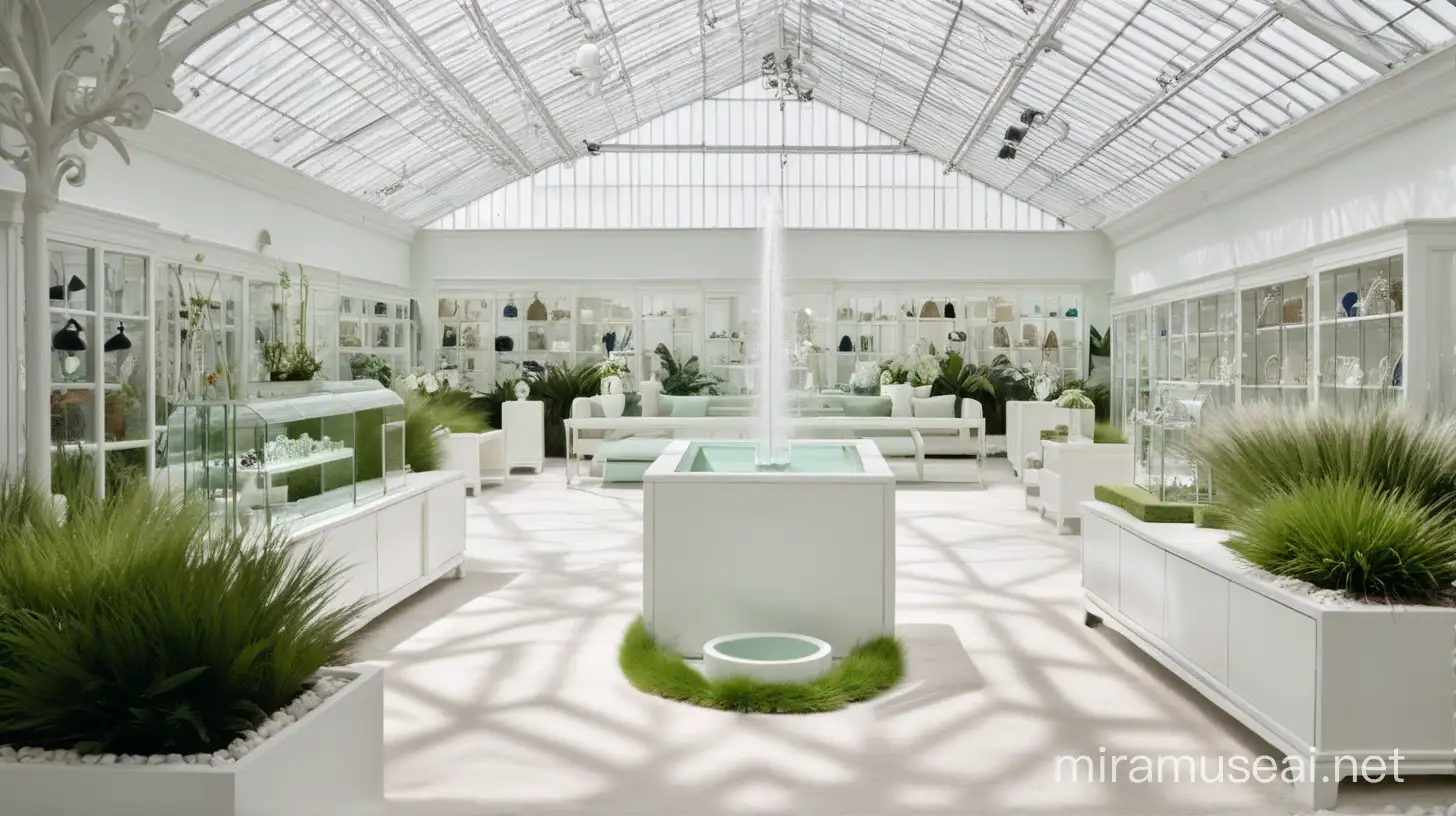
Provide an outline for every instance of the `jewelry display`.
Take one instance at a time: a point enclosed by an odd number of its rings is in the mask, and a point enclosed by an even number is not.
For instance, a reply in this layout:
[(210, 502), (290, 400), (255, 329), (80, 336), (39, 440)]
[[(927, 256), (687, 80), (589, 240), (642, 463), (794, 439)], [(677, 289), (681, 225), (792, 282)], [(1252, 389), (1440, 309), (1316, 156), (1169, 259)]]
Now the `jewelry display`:
[(295, 439), (281, 434), (273, 440), (265, 443), (261, 460), (256, 449), (250, 449), (239, 458), (239, 467), (247, 469), (260, 469), (266, 463), (280, 464), (305, 458), (322, 453), (346, 450), (344, 443), (325, 436), (319, 440), (314, 440), (306, 432)]
[(1361, 316), (1388, 314), (1393, 311), (1390, 284), (1384, 277), (1377, 277), (1369, 285), (1363, 297), (1359, 298), (1358, 309)]

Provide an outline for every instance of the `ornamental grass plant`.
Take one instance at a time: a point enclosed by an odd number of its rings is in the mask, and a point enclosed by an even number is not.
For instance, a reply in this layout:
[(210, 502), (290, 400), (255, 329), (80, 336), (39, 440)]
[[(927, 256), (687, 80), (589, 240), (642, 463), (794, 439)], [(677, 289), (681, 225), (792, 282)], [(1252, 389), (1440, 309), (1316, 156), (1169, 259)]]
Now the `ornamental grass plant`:
[(313, 552), (290, 549), (281, 533), (245, 538), (242, 534), (211, 535), (207, 506), (158, 497), (141, 484), (110, 498), (72, 504), (65, 524), (47, 517), (48, 497), (14, 476), (0, 477), (0, 496), (7, 506), (0, 516), (0, 745), (112, 753), (196, 753), (216, 751), (293, 700), (321, 667), (343, 663), (348, 645), (347, 631), (359, 608), (330, 608), (341, 569)]
[(1211, 470), (1228, 527), (1234, 531), (1227, 546), (1258, 568), (1366, 599), (1394, 603), (1451, 603), (1456, 579), (1456, 419), (1425, 416), (1398, 406), (1374, 406), (1350, 412), (1319, 411), (1266, 404), (1229, 409), (1211, 415), (1194, 442), (1194, 454)]

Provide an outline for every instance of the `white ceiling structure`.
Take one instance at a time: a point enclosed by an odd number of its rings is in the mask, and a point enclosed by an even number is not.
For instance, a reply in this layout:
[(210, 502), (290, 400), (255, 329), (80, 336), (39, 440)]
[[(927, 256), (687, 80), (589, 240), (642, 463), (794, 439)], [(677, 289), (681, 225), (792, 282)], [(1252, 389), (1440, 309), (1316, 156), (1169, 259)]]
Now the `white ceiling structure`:
[[(777, 49), (819, 68), (814, 98), (902, 140), (903, 144), (1081, 227), (1094, 227), (1130, 210), (1219, 158), (1264, 137), (1394, 68), (1440, 49), (1456, 36), (1454, 0), (288, 0), (261, 10), (197, 51), (175, 77), (188, 122), (422, 225), (542, 168), (585, 156), (588, 143), (599, 143), (696, 100), (758, 79), (765, 54)], [(572, 72), (580, 47), (592, 42), (606, 69), (599, 94)], [(997, 158), (1005, 134), (1029, 110), (1041, 113), (1011, 160)], [(184, 26), (209, 3), (195, 0), (175, 25)]]

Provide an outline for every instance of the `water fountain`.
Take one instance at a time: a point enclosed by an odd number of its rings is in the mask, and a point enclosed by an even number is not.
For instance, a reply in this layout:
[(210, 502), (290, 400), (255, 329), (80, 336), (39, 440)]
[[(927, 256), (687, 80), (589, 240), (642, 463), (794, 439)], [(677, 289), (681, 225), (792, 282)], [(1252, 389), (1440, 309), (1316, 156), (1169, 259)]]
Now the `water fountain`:
[(700, 656), (707, 641), (736, 633), (797, 633), (829, 643), (836, 658), (867, 639), (894, 632), (895, 478), (871, 440), (791, 440), (789, 377), (790, 339), (786, 331), (784, 226), (781, 202), (773, 201), (765, 209), (760, 273), (757, 420), (752, 439), (739, 442), (679, 439), (667, 448), (644, 475), (644, 622), (656, 637), (688, 657)]

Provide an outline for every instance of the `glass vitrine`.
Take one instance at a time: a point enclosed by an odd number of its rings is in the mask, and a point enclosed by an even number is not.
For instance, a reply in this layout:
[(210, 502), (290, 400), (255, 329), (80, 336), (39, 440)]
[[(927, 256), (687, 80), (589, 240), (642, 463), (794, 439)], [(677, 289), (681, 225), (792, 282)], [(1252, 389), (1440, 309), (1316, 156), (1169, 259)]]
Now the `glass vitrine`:
[(496, 342), (495, 327), (495, 312), (492, 299), (472, 293), (442, 295), (438, 298), (436, 312), (439, 322), (439, 350), (438, 368), (460, 372), (467, 385), (482, 389), (488, 388), (491, 383), (493, 351)]
[(371, 381), (317, 384), (321, 390), (283, 398), (184, 402), (173, 409), (168, 421), (167, 482), (172, 488), (211, 501), (213, 521), (220, 530), (246, 530), (293, 522), (372, 498), (402, 485), (404, 474), (404, 406), (399, 395)]
[(1402, 256), (1393, 256), (1321, 272), (1319, 278), (1321, 313), (1319, 317), (1319, 399), (1321, 404), (1349, 408), (1375, 400), (1397, 399), (1404, 391), (1404, 265)]
[(1241, 324), (1242, 346), (1239, 368), (1243, 402), (1256, 400), (1291, 405), (1302, 405), (1307, 402), (1309, 386), (1310, 332), (1309, 286), (1308, 279), (1303, 277), (1286, 282), (1246, 289), (1241, 292)]
[(1211, 478), (1192, 453), (1192, 441), (1212, 393), (1212, 386), (1184, 382), (1162, 383), (1156, 391), (1148, 408), (1133, 413), (1133, 429), (1135, 482), (1162, 502), (1205, 503), (1211, 500)]

